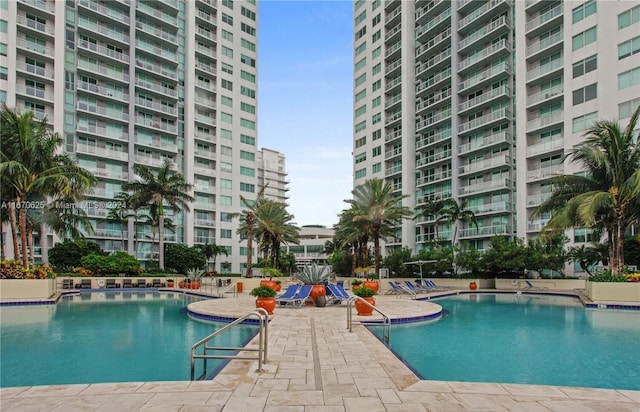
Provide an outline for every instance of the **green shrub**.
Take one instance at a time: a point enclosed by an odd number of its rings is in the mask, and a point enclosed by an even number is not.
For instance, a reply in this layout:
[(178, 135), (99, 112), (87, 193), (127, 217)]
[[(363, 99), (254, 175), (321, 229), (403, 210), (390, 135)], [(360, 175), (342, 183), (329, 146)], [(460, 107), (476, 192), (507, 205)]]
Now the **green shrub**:
[(259, 297), (263, 298), (274, 297), (276, 296), (276, 291), (271, 288), (263, 285), (253, 288), (250, 293), (251, 296)]
[(82, 257), (93, 253), (95, 254), (102, 255), (103, 253), (97, 243), (89, 241), (77, 241), (65, 240), (64, 242), (56, 243), (48, 252), (49, 262), (57, 272), (69, 272), (75, 267), (81, 266), (81, 261)]
[(207, 259), (195, 245), (191, 247), (183, 244), (168, 244), (165, 250), (165, 267), (174, 270), (178, 273), (182, 274), (186, 274), (188, 270), (193, 268), (200, 269), (206, 265)]
[(129, 255), (123, 251), (118, 251), (106, 256), (93, 253), (86, 256), (82, 257), (81, 262), (82, 266), (87, 269), (92, 271), (94, 275), (103, 275), (124, 273), (130, 276), (137, 276), (141, 271), (140, 262), (134, 257)]
[(604, 270), (606, 271), (601, 271), (591, 276), (588, 280), (594, 282), (628, 282), (627, 278), (623, 275), (613, 275), (610, 270)]

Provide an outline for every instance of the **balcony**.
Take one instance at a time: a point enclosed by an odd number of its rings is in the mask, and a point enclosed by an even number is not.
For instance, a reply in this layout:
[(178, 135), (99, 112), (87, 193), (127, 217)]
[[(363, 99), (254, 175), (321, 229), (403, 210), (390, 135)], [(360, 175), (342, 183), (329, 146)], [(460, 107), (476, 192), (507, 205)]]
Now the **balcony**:
[(390, 98), (385, 101), (385, 109), (388, 109), (402, 101), (402, 96), (399, 92), (398, 94), (394, 95)]
[(441, 105), (448, 101), (448, 99), (451, 95), (451, 87), (445, 90), (428, 98), (418, 100), (416, 106), (416, 114), (426, 109), (430, 108), (434, 108), (439, 105)]
[(458, 113), (461, 114), (470, 109), (475, 109), (487, 102), (495, 103), (493, 100), (499, 97), (511, 97), (511, 93), (510, 88), (506, 85), (500, 87), (491, 89), (487, 92), (465, 101), (458, 105)]
[(208, 40), (214, 44), (217, 40), (215, 33), (202, 27), (198, 26), (196, 33), (200, 36)]
[(215, 118), (210, 117), (210, 116), (199, 113), (195, 113), (195, 120), (202, 123), (209, 125), (215, 125), (216, 123)]
[(160, 149), (167, 152), (175, 153), (178, 151), (178, 147), (176, 143), (169, 142), (159, 139), (150, 139), (145, 135), (144, 137), (136, 135), (135, 140), (136, 144), (154, 148), (156, 149)]
[(216, 237), (214, 236), (195, 236), (194, 234), (194, 243), (211, 244), (215, 244), (216, 240)]
[(388, 93), (394, 89), (402, 83), (402, 78), (403, 77), (399, 76), (389, 81), (386, 81), (385, 86), (385, 93)]
[(527, 231), (530, 232), (538, 232), (542, 230), (548, 223), (550, 219), (540, 219), (528, 222), (527, 223)]
[(395, 130), (390, 132), (385, 135), (385, 142), (387, 142), (400, 138), (402, 135), (402, 130)]
[(20, 3), (31, 6), (35, 9), (40, 11), (44, 11), (51, 14), (55, 13), (55, 5), (52, 1), (36, 0), (19, 0)]
[(177, 27), (178, 25), (177, 17), (174, 13), (170, 14), (158, 9), (156, 9), (144, 3), (136, 2), (136, 9), (154, 17), (161, 22)]
[(392, 12), (386, 15), (385, 20), (385, 25), (386, 25), (395, 20), (396, 17), (400, 16), (402, 7), (396, 7)]
[(433, 135), (429, 135), (421, 136), (420, 134), (416, 135), (416, 150), (419, 150), (437, 142), (451, 139), (451, 130), (446, 131), (442, 131)]
[(417, 186), (420, 186), (432, 183), (436, 183), (441, 181), (447, 179), (451, 178), (452, 174), (452, 170), (446, 170), (430, 175), (419, 178), (416, 182)]
[(119, 111), (115, 109), (99, 105), (98, 106), (81, 101), (77, 101), (77, 110), (88, 112), (101, 115), (101, 116), (126, 122), (129, 118), (128, 112), (123, 110)]
[(548, 115), (538, 117), (527, 122), (526, 127), (526, 132), (529, 133), (548, 127), (558, 124), (562, 123), (564, 120), (564, 114), (563, 110), (559, 110)]
[(54, 71), (52, 70), (46, 69), (46, 66), (44, 67), (37, 66), (32, 64), (28, 64), (23, 62), (16, 62), (16, 70), (23, 72), (23, 73), (34, 74), (43, 78), (47, 80), (53, 80), (54, 76)]
[(129, 23), (129, 15), (117, 9), (106, 7), (96, 1), (80, 0), (77, 3), (78, 5), (90, 10), (94, 11), (97, 15), (109, 17), (121, 23), (128, 25)]
[(197, 156), (209, 159), (215, 159), (216, 157), (216, 152), (211, 150), (196, 148), (194, 152), (196, 156)]
[(554, 165), (531, 170), (527, 170), (527, 181), (532, 181), (552, 178), (563, 174), (564, 168), (563, 164), (557, 164), (559, 165)]
[(195, 67), (200, 70), (206, 73), (215, 75), (216, 73), (216, 68), (215, 64), (209, 64), (211, 63), (200, 61), (202, 60), (197, 60), (195, 64)]
[(177, 133), (177, 126), (173, 124), (152, 119), (153, 118), (147, 118), (140, 116), (136, 116), (135, 122), (136, 124), (154, 128), (166, 131), (172, 133)]
[(420, 38), (434, 32), (437, 27), (443, 26), (445, 22), (449, 21), (451, 16), (451, 6), (423, 25), (418, 27), (415, 32), (415, 36), (417, 41), (421, 41)]
[(450, 80), (451, 76), (451, 68), (450, 66), (433, 76), (424, 80), (423, 82), (419, 83), (416, 87), (416, 94), (420, 93), (424, 94), (439, 85), (445, 81)]
[(484, 192), (493, 192), (501, 190), (510, 190), (512, 187), (511, 180), (507, 179), (496, 179), (477, 183), (462, 185), (459, 189), (459, 195), (464, 196), (468, 195), (472, 195)]
[(16, 21), (19, 26), (27, 27), (27, 28), (35, 30), (41, 33), (46, 34), (50, 36), (55, 36), (53, 24), (48, 24), (39, 22), (35, 20), (27, 18), (25, 15), (20, 15), (20, 14), (16, 16)]
[(550, 88), (527, 97), (526, 102), (526, 107), (530, 109), (533, 106), (538, 104), (547, 102), (554, 98), (561, 98), (563, 91), (563, 85), (561, 84)]
[(450, 6), (450, 1), (446, 0), (432, 0), (434, 1), (429, 1), (426, 5), (420, 8), (416, 4), (416, 9), (414, 14), (415, 16), (416, 24), (419, 24), (428, 17), (428, 15), (431, 11), (431, 14), (435, 13), (441, 6)]
[(430, 39), (418, 48), (416, 49), (415, 53), (417, 60), (421, 60), (418, 58), (424, 53), (434, 48), (438, 45), (443, 41), (451, 36), (451, 29), (449, 28)]
[(402, 167), (401, 165), (397, 165), (385, 169), (385, 177), (389, 177), (394, 175), (399, 174), (402, 172)]
[(122, 82), (127, 83), (129, 82), (129, 76), (127, 72), (123, 71), (118, 71), (113, 68), (79, 59), (77, 63), (78, 67), (83, 69), (94, 73), (101, 74), (111, 79), (115, 79)]
[(493, 9), (499, 5), (503, 4), (508, 7), (510, 3), (506, 0), (490, 0), (480, 7), (474, 10), (458, 22), (458, 32), (466, 32), (471, 27), (470, 23), (478, 21), (484, 14)]
[(401, 66), (401, 59), (398, 59), (387, 65), (385, 71), (385, 75), (390, 75), (395, 70), (400, 68)]
[(140, 87), (165, 95), (172, 96), (170, 97), (177, 98), (177, 93), (176, 89), (163, 85), (159, 83), (151, 83), (141, 79), (137, 78), (135, 84)]
[(16, 92), (24, 96), (34, 97), (38, 99), (43, 100), (50, 103), (53, 103), (54, 97), (54, 93), (45, 89), (31, 86), (26, 86), (23, 84), (17, 84), (16, 87)]
[(484, 237), (490, 237), (494, 235), (511, 234), (511, 227), (508, 225), (494, 225), (496, 226), (491, 226), (475, 228), (461, 228), (459, 232), (459, 238)]
[(177, 80), (177, 74), (175, 69), (169, 69), (160, 64), (155, 63), (140, 59), (136, 59), (136, 66), (151, 72), (154, 74), (161, 75), (174, 80)]
[(452, 149), (448, 149), (446, 150), (442, 150), (429, 156), (422, 157), (416, 160), (416, 167), (427, 166), (431, 166), (440, 162), (444, 160), (450, 159), (452, 155)]
[(530, 36), (542, 31), (544, 31), (548, 29), (550, 25), (546, 24), (547, 23), (562, 15), (563, 9), (561, 4), (549, 10), (528, 21), (525, 25), (525, 33)]
[(215, 142), (215, 134), (210, 132), (208, 133), (201, 131), (197, 131), (194, 133), (194, 137), (198, 139), (204, 140), (210, 142)]
[(108, 88), (96, 84), (78, 80), (77, 87), (78, 90), (83, 90), (91, 92), (102, 97), (114, 98), (119, 100), (129, 102), (129, 96), (128, 92), (121, 90), (116, 90), (113, 88)]
[(429, 69), (434, 69), (443, 62), (447, 62), (451, 56), (451, 49), (450, 47), (445, 50), (434, 56), (422, 63), (417, 65), (415, 71), (417, 76)]
[(16, 38), (16, 45), (24, 50), (32, 52), (40, 57), (45, 57), (54, 58), (54, 48), (46, 46), (43, 46), (32, 41), (27, 41), (27, 39), (22, 37)]
[(194, 170), (195, 173), (207, 176), (215, 176), (216, 174), (215, 166), (208, 166), (210, 167), (202, 166), (196, 166), (195, 165)]
[(493, 33), (499, 29), (503, 29), (507, 31), (511, 29), (511, 24), (507, 21), (506, 16), (501, 16), (500, 18), (471, 33), (459, 41), (459, 52), (463, 52), (464, 50), (476, 45), (490, 37), (497, 37), (498, 33)]
[(526, 149), (526, 156), (529, 157), (537, 156), (542, 154), (546, 154), (550, 152), (561, 150), (564, 148), (564, 139), (561, 137), (554, 140), (529, 146)]
[(389, 58), (395, 54), (396, 52), (400, 51), (401, 47), (402, 46), (400, 41), (397, 42), (390, 47), (386, 49), (385, 54), (385, 58)]
[(215, 227), (215, 220), (203, 219), (195, 219), (195, 224), (196, 226), (205, 227)]
[(136, 100), (136, 104), (153, 110), (174, 116), (177, 116), (177, 108), (163, 104), (138, 97)]
[(385, 42), (389, 41), (391, 39), (397, 34), (401, 32), (401, 23), (399, 23), (391, 29), (386, 32), (385, 37)]
[(495, 168), (510, 167), (512, 163), (511, 157), (507, 155), (502, 155), (494, 157), (467, 164), (459, 167), (459, 175), (474, 173), (480, 171), (488, 171)]
[(459, 155), (465, 155), (477, 151), (483, 150), (487, 150), (495, 146), (500, 145), (512, 144), (512, 140), (510, 134), (506, 132), (500, 132), (485, 136), (481, 139), (470, 142), (459, 146)]
[(425, 117), (420, 119), (416, 122), (416, 131), (418, 132), (422, 129), (429, 126), (434, 125), (440, 122), (451, 118), (451, 110), (450, 108), (447, 110), (438, 112), (429, 117)]
[(176, 35), (162, 28), (152, 25), (148, 24), (145, 22), (136, 21), (136, 28), (141, 30), (143, 32), (148, 34), (152, 34), (158, 38), (166, 41), (174, 45), (177, 44), (177, 39)]
[(124, 141), (128, 141), (129, 137), (127, 130), (121, 130), (109, 128), (102, 126), (78, 123), (76, 126), (76, 131), (87, 134), (92, 134), (100, 137), (119, 140)]
[(141, 164), (153, 167), (161, 167), (164, 163), (165, 159), (161, 157), (155, 157), (136, 154), (135, 157), (135, 162)]
[(116, 238), (120, 239), (124, 238), (125, 240), (127, 237), (128, 231), (126, 230), (122, 231), (117, 229), (111, 229), (98, 228), (94, 229), (95, 233), (94, 234), (95, 237)]
[(540, 57), (541, 52), (551, 50), (553, 50), (552, 47), (557, 45), (562, 47), (563, 39), (563, 31), (556, 33), (551, 36), (532, 44), (526, 48), (526, 56), (527, 60), (533, 60), (536, 56)]
[(400, 146), (401, 147), (396, 147), (391, 150), (386, 151), (385, 154), (385, 160), (388, 160), (394, 157), (399, 156), (402, 154), (402, 147)]
[(492, 124), (501, 121), (508, 120), (511, 114), (509, 109), (503, 108), (467, 122), (460, 125), (458, 129), (459, 133), (469, 132), (470, 131), (479, 128), (487, 127)]
[(176, 53), (168, 50), (156, 44), (150, 44), (137, 40), (136, 43), (136, 49), (144, 51), (156, 57), (162, 58), (167, 60), (172, 63), (174, 63), (177, 61), (177, 57)]
[(399, 110), (393, 113), (386, 113), (385, 116), (385, 127), (390, 127), (396, 122), (402, 119), (402, 112), (403, 111)]
[(461, 92), (472, 87), (477, 88), (483, 87), (488, 84), (494, 81), (498, 76), (502, 75), (511, 74), (511, 66), (506, 62), (502, 62), (497, 65), (465, 78), (463, 82), (459, 83), (459, 92)]
[(77, 43), (78, 48), (92, 51), (102, 56), (118, 60), (124, 63), (129, 63), (129, 57), (128, 55), (108, 48), (104, 46), (79, 39)]
[(542, 80), (555, 74), (558, 70), (563, 68), (563, 58), (561, 57), (548, 63), (544, 65), (540, 65), (526, 73), (526, 81), (530, 82), (533, 80)]
[(471, 206), (467, 208), (473, 212), (477, 215), (493, 213), (503, 213), (507, 212), (511, 213), (514, 209), (511, 202), (497, 202), (488, 204), (484, 204), (475, 206)]
[(80, 18), (78, 22), (78, 27), (101, 34), (107, 38), (115, 40), (127, 45), (128, 47), (130, 39), (129, 35), (123, 32), (117, 31), (103, 25), (97, 24), (82, 18)]
[[(103, 178), (113, 179), (128, 180), (128, 172), (120, 170), (116, 170), (103, 168), (86, 168), (96, 176), (105, 177)], [(101, 216), (106, 216), (106, 212)]]
[(536, 207), (548, 200), (551, 197), (552, 193), (550, 192), (548, 193), (540, 193), (527, 196), (526, 200), (527, 206), (528, 207)]
[(215, 210), (215, 204), (211, 202), (205, 202), (197, 201), (193, 203), (193, 205), (194, 209), (209, 210)]
[[(511, 44), (505, 39), (501, 39), (500, 41), (491, 44), (487, 46), (480, 51), (459, 62), (458, 66), (458, 70), (460, 74), (473, 68), (478, 65), (482, 65), (486, 64), (488, 60), (496, 59), (503, 54), (508, 54), (511, 50)], [(505, 52), (499, 54), (501, 51)]]
[(96, 155), (103, 158), (115, 159), (127, 162), (129, 157), (128, 152), (124, 151), (115, 150), (109, 149), (103, 146), (91, 145), (84, 144), (78, 143), (76, 148), (76, 152), (81, 154), (85, 154)]

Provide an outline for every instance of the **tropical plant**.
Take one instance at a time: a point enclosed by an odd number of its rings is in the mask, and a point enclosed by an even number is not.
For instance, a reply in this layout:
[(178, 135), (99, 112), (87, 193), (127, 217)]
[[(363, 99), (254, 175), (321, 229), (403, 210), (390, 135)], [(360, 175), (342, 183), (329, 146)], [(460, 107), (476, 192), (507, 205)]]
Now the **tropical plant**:
[(640, 220), (640, 148), (636, 128), (640, 110), (640, 105), (632, 115), (628, 124), (623, 130), (618, 123), (610, 121), (599, 121), (584, 134), (585, 140), (574, 147), (563, 159), (578, 163), (584, 170), (585, 174), (561, 175), (553, 181), (555, 189), (551, 197), (537, 208), (535, 217), (551, 211), (552, 216), (547, 225), (547, 229), (564, 229), (572, 227), (586, 227), (605, 228), (608, 235), (613, 275), (621, 274), (624, 267), (624, 234), (629, 226)]
[(201, 269), (195, 268), (191, 268), (186, 271), (186, 273), (188, 278), (192, 281), (198, 281), (204, 276), (206, 272)]
[(453, 199), (447, 199), (442, 202), (442, 207), (437, 213), (436, 222), (440, 223), (441, 222), (452, 224), (453, 230), (451, 244), (454, 245), (457, 243), (457, 235), (459, 223), (461, 220), (469, 225), (473, 225), (478, 229), (477, 221), (474, 212), (467, 208), (468, 204), (468, 200), (464, 199), (459, 203)]
[(328, 266), (320, 266), (313, 262), (312, 264), (303, 266), (301, 272), (295, 273), (294, 277), (302, 282), (307, 285), (318, 285), (323, 284), (329, 280), (330, 274)]
[(203, 268), (206, 264), (206, 258), (200, 251), (198, 246), (189, 246), (182, 244), (168, 244), (166, 248), (165, 260), (166, 268), (175, 270), (178, 273), (185, 274), (189, 269), (196, 268)]
[(213, 269), (215, 272), (217, 256), (221, 255), (228, 256), (228, 252), (226, 247), (221, 245), (205, 243), (206, 244), (197, 245), (198, 250), (204, 255), (207, 261), (213, 258)]
[[(33, 230), (33, 226), (28, 227), (27, 213), (29, 209), (44, 209), (46, 203), (44, 199), (55, 201), (62, 199), (76, 201), (83, 199), (85, 194), (96, 184), (96, 178), (88, 171), (78, 166), (68, 155), (57, 152), (64, 140), (59, 134), (51, 132), (47, 125), (47, 119), (38, 120), (32, 111), (22, 113), (8, 108), (5, 103), (0, 112), (0, 131), (1, 135), (0, 154), (0, 174), (2, 178), (1, 193), (3, 201), (8, 201), (8, 216), (12, 232), (15, 259), (22, 258), (22, 265), (28, 267), (28, 243), (32, 244), (32, 238), (26, 239)], [(20, 249), (18, 245), (18, 234), (20, 238)]]
[(262, 298), (271, 298), (276, 296), (276, 291), (273, 289), (267, 286), (262, 285), (257, 287), (256, 287), (251, 290), (250, 295), (255, 297)]
[(354, 208), (354, 213), (352, 219), (353, 222), (365, 222), (369, 229), (369, 233), (374, 242), (374, 252), (375, 274), (379, 276), (380, 262), (380, 238), (392, 236), (395, 234), (402, 219), (411, 217), (414, 213), (408, 208), (397, 204), (409, 195), (394, 196), (393, 191), (393, 186), (388, 182), (383, 179), (374, 178), (368, 180), (362, 185), (357, 187), (352, 191), (353, 199), (344, 200)]
[(82, 267), (87, 269), (96, 274), (114, 274), (125, 273), (129, 275), (138, 275), (141, 271), (140, 263), (136, 258), (123, 251), (117, 251), (108, 255), (93, 253), (82, 257), (81, 260)]
[(119, 192), (113, 199), (118, 201), (115, 203), (115, 207), (110, 208), (107, 217), (107, 221), (115, 223), (120, 226), (121, 234), (122, 247), (125, 248), (126, 247), (125, 238), (126, 229), (128, 224), (129, 218), (132, 215), (130, 211), (129, 206), (131, 196), (125, 192)]
[(388, 269), (391, 276), (402, 277), (406, 275), (407, 269), (405, 262), (411, 261), (411, 250), (406, 247), (392, 249), (383, 260), (382, 265)]
[(439, 221), (438, 218), (441, 214), (441, 212), (446, 206), (446, 199), (428, 199), (425, 203), (417, 208), (416, 213), (414, 219), (418, 219), (422, 218), (428, 221), (433, 219), (435, 237), (437, 240), (438, 236), (438, 225)]
[(365, 286), (362, 286), (352, 291), (354, 294), (362, 298), (369, 298), (374, 296), (378, 293), (376, 291), (372, 289)]
[(162, 166), (154, 173), (152, 169), (148, 166), (140, 164), (134, 164), (134, 171), (138, 178), (137, 182), (128, 182), (123, 185), (123, 190), (132, 192), (131, 200), (132, 208), (137, 208), (146, 205), (150, 205), (152, 211), (157, 208), (159, 238), (159, 265), (160, 269), (164, 269), (164, 223), (165, 218), (164, 211), (165, 202), (175, 213), (183, 209), (187, 211), (189, 210), (188, 202), (192, 202), (195, 199), (189, 193), (193, 186), (192, 184), (188, 183), (183, 175), (173, 170), (173, 163), (169, 160), (165, 160)]
[[(589, 276), (593, 276), (592, 268), (600, 262), (607, 262), (608, 258), (608, 245), (601, 243), (595, 242), (590, 246), (583, 245), (570, 247), (568, 251), (568, 258), (574, 261), (577, 261), (582, 270), (586, 272)], [(606, 252), (606, 256), (602, 256), (601, 252)]]
[(232, 213), (228, 215), (232, 218), (239, 217), (240, 219), (240, 224), (237, 230), (238, 234), (247, 241), (247, 257), (245, 269), (245, 277), (249, 278), (253, 277), (252, 265), (253, 255), (254, 224), (255, 220), (256, 203), (264, 199), (264, 192), (267, 186), (265, 186), (258, 192), (256, 201), (247, 200), (244, 196), (240, 195), (240, 199), (241, 203), (245, 209), (238, 213)]
[(277, 269), (280, 262), (280, 250), (281, 244), (299, 244), (299, 229), (293, 222), (294, 216), (286, 212), (286, 204), (269, 199), (261, 199), (255, 213), (255, 229), (260, 249), (263, 253), (263, 259), (274, 261)]
[(62, 242), (56, 243), (52, 248), (48, 250), (48, 256), (49, 262), (57, 272), (70, 272), (75, 267), (81, 266), (81, 258), (86, 255), (93, 253), (99, 254), (103, 254), (98, 243), (82, 240), (74, 241), (67, 239)]

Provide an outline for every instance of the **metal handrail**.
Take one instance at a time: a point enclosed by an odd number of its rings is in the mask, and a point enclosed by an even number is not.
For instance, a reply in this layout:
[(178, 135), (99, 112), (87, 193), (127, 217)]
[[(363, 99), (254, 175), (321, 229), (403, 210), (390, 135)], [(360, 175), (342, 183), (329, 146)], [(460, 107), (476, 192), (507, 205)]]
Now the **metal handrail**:
[(417, 297), (417, 292), (402, 284), (399, 284), (400, 289), (401, 288), (409, 294), (410, 294), (412, 299), (416, 299)]
[(217, 292), (218, 296), (223, 297), (226, 292), (232, 291), (234, 297), (237, 297), (238, 293), (237, 292), (237, 285), (236, 283), (232, 283), (221, 289), (218, 286), (218, 290)]
[[(351, 296), (347, 302), (347, 329), (351, 332), (353, 332), (353, 324), (356, 323), (369, 326), (383, 326), (383, 334), (382, 338), (384, 343), (388, 345), (390, 341), (391, 321), (389, 316), (364, 299), (358, 296)], [(354, 302), (359, 300), (364, 303), (380, 314), (383, 318), (382, 320), (362, 321), (354, 321), (352, 311), (354, 304)]]
[[(207, 374), (207, 359), (231, 359), (258, 360), (258, 368), (255, 372), (263, 372), (262, 365), (267, 363), (268, 331), (268, 312), (262, 308), (256, 308), (255, 310), (246, 314), (197, 342), (191, 347), (191, 369), (190, 376), (192, 381), (195, 380), (195, 359), (203, 359), (203, 373), (197, 380), (204, 378)], [(258, 318), (259, 324), (259, 339), (258, 348), (211, 346), (208, 345), (209, 341), (222, 333), (235, 326), (252, 317)], [(218, 355), (208, 354), (209, 351), (217, 351), (247, 351), (258, 352), (258, 356)], [(197, 355), (196, 350), (203, 345), (203, 353)]]

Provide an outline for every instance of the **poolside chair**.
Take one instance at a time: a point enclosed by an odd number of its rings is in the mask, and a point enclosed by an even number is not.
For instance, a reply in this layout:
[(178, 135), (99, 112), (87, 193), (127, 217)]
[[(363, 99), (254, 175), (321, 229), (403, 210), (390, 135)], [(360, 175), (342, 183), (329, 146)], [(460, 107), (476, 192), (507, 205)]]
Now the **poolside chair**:
[(328, 300), (327, 303), (340, 304), (344, 301), (350, 300), (350, 296), (344, 288), (338, 285), (329, 285), (326, 287), (329, 292), (327, 296)]
[(299, 288), (297, 293), (292, 298), (288, 299), (276, 299), (276, 302), (281, 305), (286, 306), (290, 305), (296, 307), (301, 308), (310, 297), (312, 286), (310, 285), (304, 285)]
[(162, 287), (166, 287), (166, 284), (161, 282), (161, 279), (157, 278), (153, 278), (152, 282), (151, 287), (157, 288)]
[(113, 278), (107, 278), (106, 281), (106, 288), (119, 288), (120, 286), (121, 285), (115, 282), (117, 281)]
[(426, 290), (433, 291), (440, 291), (449, 290), (453, 288), (451, 287), (439, 286), (435, 284), (436, 283), (430, 280), (424, 279), (422, 282), (423, 286)]
[(133, 286), (140, 288), (144, 288), (148, 285), (146, 285), (146, 280), (144, 279), (138, 279), (136, 284)]
[(524, 290), (545, 290), (549, 288), (545, 287), (539, 286), (534, 286), (530, 281), (526, 280), (524, 281), (526, 285), (523, 289)]
[(407, 288), (409, 290), (414, 293), (425, 293), (429, 291), (429, 290), (410, 281), (406, 280), (403, 286)]
[(282, 294), (276, 295), (276, 301), (279, 299), (291, 299), (297, 294), (299, 287), (300, 286), (296, 284), (292, 284), (287, 287), (287, 289)]
[(62, 285), (62, 289), (73, 289), (74, 287), (72, 279), (63, 279)]
[(133, 279), (126, 278), (122, 280), (124, 281), (123, 282), (122, 287), (125, 288), (133, 288), (134, 286), (132, 280)]
[(87, 289), (91, 289), (92, 287), (92, 283), (91, 279), (82, 279), (80, 284), (76, 284), (76, 288)]

